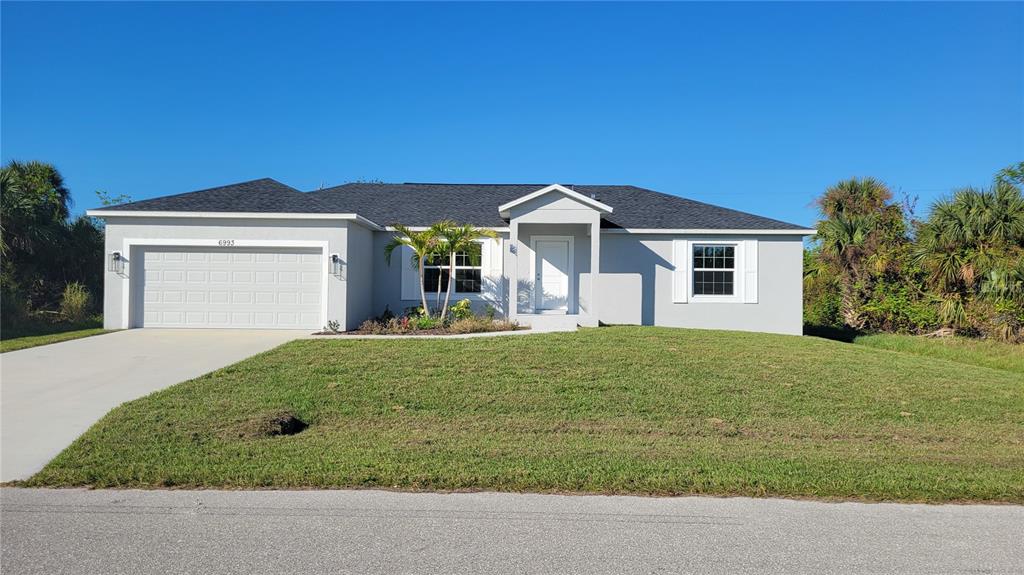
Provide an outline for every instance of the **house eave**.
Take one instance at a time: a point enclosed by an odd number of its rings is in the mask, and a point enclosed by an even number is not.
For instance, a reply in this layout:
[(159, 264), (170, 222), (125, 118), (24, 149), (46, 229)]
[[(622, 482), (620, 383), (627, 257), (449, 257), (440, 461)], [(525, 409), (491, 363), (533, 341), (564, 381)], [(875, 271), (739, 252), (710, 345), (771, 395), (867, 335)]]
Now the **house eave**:
[(217, 212), (118, 210), (87, 210), (86, 215), (103, 219), (112, 218), (138, 217), (145, 218), (184, 218), (207, 219), (243, 219), (272, 220), (288, 219), (315, 220), (334, 220), (353, 221), (375, 231), (383, 231), (385, 227), (355, 213), (301, 213), (279, 212)]

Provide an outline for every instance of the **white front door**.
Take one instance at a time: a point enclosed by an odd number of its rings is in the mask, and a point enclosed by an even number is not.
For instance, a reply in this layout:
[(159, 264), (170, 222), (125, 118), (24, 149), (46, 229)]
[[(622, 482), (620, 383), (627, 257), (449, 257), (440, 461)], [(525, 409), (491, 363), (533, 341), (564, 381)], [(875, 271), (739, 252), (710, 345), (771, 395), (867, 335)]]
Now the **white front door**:
[(536, 260), (534, 268), (536, 285), (535, 294), (536, 299), (535, 306), (537, 310), (569, 310), (569, 279), (572, 272), (571, 265), (570, 241), (566, 239), (535, 239), (534, 246)]
[(143, 271), (133, 275), (133, 297), (136, 307), (134, 326), (139, 327), (232, 328), (291, 328), (314, 329), (322, 326), (321, 311), (323, 281), (322, 256), (319, 250), (307, 248), (233, 248), (150, 246), (141, 249), (138, 254)]

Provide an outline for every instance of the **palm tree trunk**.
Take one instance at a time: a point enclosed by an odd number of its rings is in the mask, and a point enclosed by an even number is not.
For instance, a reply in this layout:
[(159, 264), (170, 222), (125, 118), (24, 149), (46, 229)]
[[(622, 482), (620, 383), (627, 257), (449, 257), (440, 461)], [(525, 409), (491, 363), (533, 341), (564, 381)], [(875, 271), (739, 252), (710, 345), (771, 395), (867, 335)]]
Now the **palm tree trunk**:
[(455, 271), (455, 254), (453, 251), (450, 256), (449, 280), (445, 300), (444, 306), (442, 309), (441, 315), (442, 321), (445, 317), (449, 306), (452, 289), (454, 283)]
[(421, 300), (423, 307), (425, 316), (428, 318), (431, 316), (426, 297), (424, 285), (425, 274), (424, 257), (419, 257), (419, 286), (421, 294)]
[(852, 278), (846, 278), (842, 286), (841, 300), (840, 304), (844, 323), (849, 327), (856, 330), (862, 329), (864, 325), (864, 320), (860, 313), (859, 306), (859, 300)]
[(439, 274), (436, 292), (435, 301), (435, 308), (440, 315), (440, 307), (439, 309), (440, 304), (441, 284), (441, 271), (439, 268)]

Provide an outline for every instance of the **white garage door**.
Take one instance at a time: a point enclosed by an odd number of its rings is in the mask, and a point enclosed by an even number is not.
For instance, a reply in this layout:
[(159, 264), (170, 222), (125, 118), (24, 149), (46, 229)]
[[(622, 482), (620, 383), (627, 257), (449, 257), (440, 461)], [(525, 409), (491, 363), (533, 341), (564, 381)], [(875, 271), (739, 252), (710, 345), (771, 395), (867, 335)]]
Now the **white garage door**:
[(229, 328), (294, 328), (313, 329), (321, 327), (323, 264), (321, 250), (273, 248), (146, 247), (141, 252), (144, 274), (132, 274), (133, 278), (141, 277), (141, 283), (133, 286), (137, 312), (135, 324), (144, 327)]

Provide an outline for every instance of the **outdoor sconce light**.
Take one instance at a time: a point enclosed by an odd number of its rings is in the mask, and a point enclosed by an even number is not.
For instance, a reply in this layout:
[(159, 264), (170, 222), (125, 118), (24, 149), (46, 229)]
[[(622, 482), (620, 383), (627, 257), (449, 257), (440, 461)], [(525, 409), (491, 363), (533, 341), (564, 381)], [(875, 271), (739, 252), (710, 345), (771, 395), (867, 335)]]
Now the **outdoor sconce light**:
[(110, 254), (108, 267), (108, 271), (115, 272), (115, 273), (122, 274), (124, 270), (124, 259), (120, 251), (115, 251)]
[(343, 263), (341, 258), (339, 254), (335, 253), (330, 255), (330, 268), (331, 274), (340, 277), (342, 274)]

